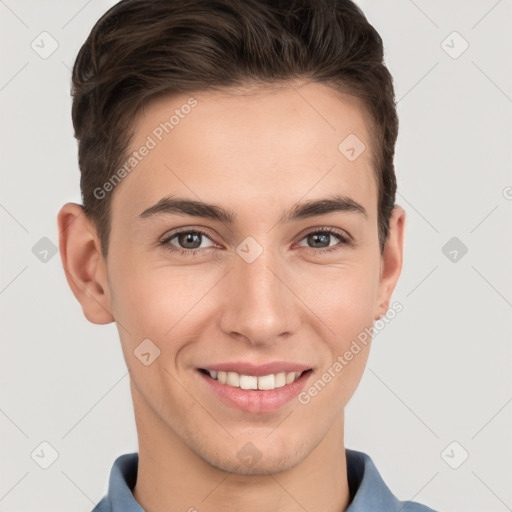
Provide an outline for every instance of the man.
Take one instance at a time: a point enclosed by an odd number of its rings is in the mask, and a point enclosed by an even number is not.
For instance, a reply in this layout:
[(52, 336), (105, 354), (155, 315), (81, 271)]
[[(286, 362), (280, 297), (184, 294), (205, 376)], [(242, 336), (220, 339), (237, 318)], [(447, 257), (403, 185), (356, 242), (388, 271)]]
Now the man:
[(99, 19), (80, 51), (73, 70), (73, 119), (79, 151), (83, 205), (68, 203), (59, 211), (60, 253), (68, 281), (88, 320), (99, 325), (116, 321), (130, 380), (139, 444), (139, 453), (121, 455), (113, 464), (108, 493), (94, 511), (232, 511), (430, 511), (422, 504), (398, 501), (385, 484), (369, 456), (344, 447), (344, 411), (364, 371), (371, 342), (362, 335), (390, 311), (390, 300), (401, 270), (405, 213), (395, 202), (394, 147), (398, 129), (392, 80), (383, 62), (382, 39), (351, 1), (123, 0)]

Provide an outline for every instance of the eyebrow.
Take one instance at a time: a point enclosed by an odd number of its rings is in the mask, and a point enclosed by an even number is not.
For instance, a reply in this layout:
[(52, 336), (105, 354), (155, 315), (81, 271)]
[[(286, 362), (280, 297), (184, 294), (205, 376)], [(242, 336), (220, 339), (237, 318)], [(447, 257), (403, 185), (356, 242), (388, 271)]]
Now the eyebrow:
[[(154, 216), (163, 214), (180, 215), (187, 215), (211, 219), (226, 224), (234, 224), (236, 220), (236, 213), (232, 210), (216, 205), (194, 200), (170, 196), (166, 196), (161, 199), (155, 204), (138, 215), (139, 219), (146, 219)], [(286, 212), (282, 216), (279, 221), (280, 223), (334, 213), (358, 213), (368, 219), (367, 213), (364, 207), (349, 197), (341, 195), (333, 195), (327, 198), (310, 201), (296, 203)]]

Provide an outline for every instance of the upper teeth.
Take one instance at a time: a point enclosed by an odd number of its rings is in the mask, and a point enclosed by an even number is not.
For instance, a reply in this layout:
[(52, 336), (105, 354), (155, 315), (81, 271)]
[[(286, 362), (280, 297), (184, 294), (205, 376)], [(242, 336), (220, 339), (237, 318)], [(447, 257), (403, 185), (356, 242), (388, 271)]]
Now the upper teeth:
[(271, 390), (293, 382), (302, 374), (298, 372), (282, 372), (275, 374), (271, 374), (263, 376), (253, 376), (245, 375), (234, 372), (229, 372), (208, 370), (208, 372), (212, 378), (217, 380), (222, 383), (234, 387), (238, 387), (242, 389), (265, 390)]

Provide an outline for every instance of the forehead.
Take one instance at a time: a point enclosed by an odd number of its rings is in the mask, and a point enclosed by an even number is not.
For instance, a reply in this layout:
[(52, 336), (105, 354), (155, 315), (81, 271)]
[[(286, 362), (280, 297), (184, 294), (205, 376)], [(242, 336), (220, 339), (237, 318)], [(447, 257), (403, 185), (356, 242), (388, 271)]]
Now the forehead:
[[(312, 83), (276, 88), (250, 88), (167, 96), (151, 100), (135, 120), (131, 151), (145, 153), (117, 187), (113, 199), (113, 211), (120, 208), (136, 214), (166, 195), (173, 194), (216, 203), (229, 202), (233, 208), (265, 208), (275, 210), (277, 204), (296, 201), (336, 193), (348, 195), (364, 205), (370, 215), (376, 207), (376, 186), (373, 174), (371, 146), (365, 110), (362, 101), (321, 84)], [(152, 148), (139, 152), (144, 146)]]

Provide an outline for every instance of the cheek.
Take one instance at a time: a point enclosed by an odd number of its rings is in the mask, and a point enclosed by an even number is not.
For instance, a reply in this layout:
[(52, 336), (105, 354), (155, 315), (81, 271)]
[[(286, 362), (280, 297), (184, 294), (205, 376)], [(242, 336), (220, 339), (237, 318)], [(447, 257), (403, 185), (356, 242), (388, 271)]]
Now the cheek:
[(317, 344), (316, 349), (321, 365), (314, 378), (308, 385), (299, 401), (303, 404), (310, 404), (316, 412), (311, 417), (316, 417), (329, 409), (334, 416), (346, 406), (358, 385), (364, 371), (368, 359), (371, 342), (371, 332), (377, 288), (376, 281), (378, 276), (372, 270), (364, 272), (356, 265), (350, 268), (346, 267), (336, 273), (331, 273), (330, 279), (323, 278), (320, 282), (325, 283), (320, 289), (314, 288), (315, 292), (310, 291), (305, 303), (315, 304), (314, 313), (320, 319), (314, 329), (321, 342)]
[(315, 331), (322, 339), (323, 343), (318, 345), (318, 350), (322, 351), (322, 366), (316, 379), (321, 378), (322, 382), (318, 383), (312, 393), (318, 393), (324, 386), (329, 388), (318, 403), (331, 400), (344, 407), (354, 392), (365, 368), (369, 353), (376, 300), (378, 295), (379, 262), (378, 258), (368, 259), (362, 258), (357, 261), (346, 262), (338, 267), (318, 267), (317, 271), (308, 272), (308, 277), (300, 284), (305, 303), (311, 306), (312, 311), (319, 319)]
[(375, 306), (378, 295), (379, 265), (378, 261), (361, 258), (357, 262), (355, 258), (337, 265), (312, 267), (297, 283), (304, 301), (320, 319), (322, 319), (329, 328), (330, 335), (335, 337), (341, 345), (349, 338), (357, 335), (359, 331), (372, 324)]
[[(187, 344), (187, 338), (183, 330), (187, 328), (187, 314), (194, 302), (183, 295), (192, 294), (177, 272), (167, 268), (145, 269), (141, 266), (138, 270), (131, 266), (129, 268), (119, 268), (114, 312), (118, 326), (124, 358), (139, 392), (155, 411), (167, 411), (171, 405), (177, 408), (180, 401), (179, 387), (175, 387), (176, 372), (175, 363), (178, 352)], [(145, 352), (149, 354), (145, 365), (144, 358)]]
[(189, 302), (186, 295), (191, 292), (182, 282), (176, 272), (172, 272), (172, 278), (165, 276), (160, 272), (148, 272), (143, 275), (132, 274), (118, 290), (123, 294), (117, 304), (117, 308), (121, 318), (124, 317), (130, 331), (136, 333), (140, 336), (159, 339), (163, 339), (165, 336), (186, 313), (186, 308)]
[(149, 268), (143, 265), (137, 267), (130, 265), (130, 267), (119, 268), (117, 273), (116, 292), (116, 300), (114, 306), (114, 316), (126, 329), (119, 329), (126, 351), (133, 350), (142, 340), (149, 338), (159, 347), (161, 354), (158, 363), (170, 369), (175, 365), (177, 355), (193, 340), (198, 338), (205, 321), (213, 314), (218, 303), (214, 298), (226, 293), (218, 283), (222, 275), (214, 272), (201, 272), (198, 267), (194, 270), (165, 265)]

